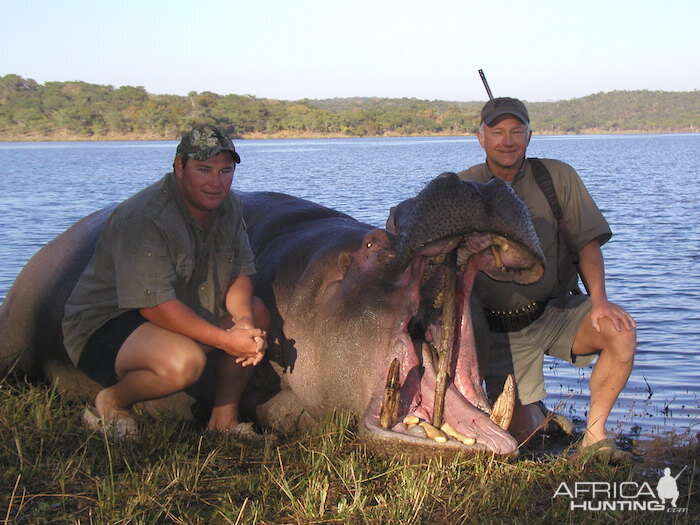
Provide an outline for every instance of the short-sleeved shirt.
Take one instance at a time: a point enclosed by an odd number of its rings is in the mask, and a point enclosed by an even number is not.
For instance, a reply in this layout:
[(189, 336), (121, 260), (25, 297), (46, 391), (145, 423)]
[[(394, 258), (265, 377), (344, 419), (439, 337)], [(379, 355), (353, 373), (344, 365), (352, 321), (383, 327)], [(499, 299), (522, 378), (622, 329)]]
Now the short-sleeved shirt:
[[(574, 268), (565, 275), (559, 275), (558, 269), (561, 258), (569, 254), (566, 242), (558, 231), (558, 225), (547, 199), (535, 181), (530, 162), (526, 160), (521, 169), (512, 182), (511, 187), (527, 206), (546, 259), (544, 277), (536, 283), (527, 285), (495, 281), (481, 272), (476, 277), (475, 290), (486, 308), (507, 311), (523, 307), (535, 301), (545, 302), (557, 296), (561, 289), (571, 289), (577, 278)], [(610, 239), (612, 233), (608, 224), (574, 169), (566, 163), (550, 159), (541, 159), (550, 173), (572, 244), (572, 248), (577, 252), (584, 246), (595, 239), (602, 245)], [(457, 174), (461, 179), (485, 183), (494, 177), (484, 162)]]
[(66, 304), (63, 323), (64, 343), (70, 358), (76, 364), (89, 337), (106, 322), (130, 310), (153, 307), (173, 299), (180, 300), (203, 318), (217, 325), (224, 313), (225, 295), (234, 277), (255, 274), (254, 256), (249, 245), (241, 203), (232, 192), (212, 214), (206, 233), (201, 230), (187, 209), (173, 173), (169, 173), (159, 181), (118, 205), (108, 219), (100, 235), (93, 255)]

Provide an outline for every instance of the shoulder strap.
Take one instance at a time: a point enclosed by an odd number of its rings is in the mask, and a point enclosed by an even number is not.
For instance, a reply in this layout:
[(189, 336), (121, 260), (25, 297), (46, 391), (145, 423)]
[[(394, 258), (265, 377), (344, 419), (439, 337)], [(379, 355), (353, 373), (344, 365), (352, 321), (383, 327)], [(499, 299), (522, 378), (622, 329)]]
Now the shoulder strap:
[[(554, 186), (550, 172), (539, 158), (533, 157), (529, 159), (532, 169), (534, 178), (538, 186), (545, 196), (557, 222), (559, 230), (568, 248), (572, 260), (571, 261), (575, 266), (579, 275), (578, 262), (578, 257), (575, 251), (572, 247), (568, 230), (564, 221), (563, 214)], [(581, 293), (577, 285), (572, 293)], [(585, 287), (586, 285), (582, 275), (580, 275)]]
[(542, 161), (539, 158), (533, 157), (528, 159), (532, 167), (534, 179), (546, 198), (557, 222), (561, 223), (563, 219), (563, 214), (554, 187), (551, 175)]

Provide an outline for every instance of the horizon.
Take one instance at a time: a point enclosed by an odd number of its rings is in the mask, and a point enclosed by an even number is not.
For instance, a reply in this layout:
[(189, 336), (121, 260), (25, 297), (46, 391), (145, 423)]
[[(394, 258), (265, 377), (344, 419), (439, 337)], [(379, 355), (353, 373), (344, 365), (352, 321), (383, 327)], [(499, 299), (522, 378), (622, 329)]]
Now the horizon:
[[(404, 100), (402, 99), (430, 102), (439, 102), (465, 104), (483, 104), (489, 99), (477, 100), (456, 100), (434, 99), (426, 99), (414, 97), (385, 97), (362, 95), (364, 96), (345, 96), (318, 98), (312, 98), (304, 97), (297, 99), (276, 99), (268, 97), (260, 97), (251, 93), (218, 93), (207, 90), (200, 92), (195, 92), (199, 94), (209, 92), (221, 97), (231, 96), (252, 97), (259, 101), (270, 100), (281, 102), (299, 102), (307, 100), (311, 102), (316, 101), (349, 100), (355, 100), (360, 99), (365, 100)], [(8, 75), (16, 75), (26, 80), (34, 81), (43, 86), (47, 83), (86, 83), (92, 85), (102, 86), (117, 89), (125, 87), (140, 88), (146, 89), (146, 94), (154, 96), (175, 96), (184, 97), (189, 95), (187, 94), (182, 95), (173, 93), (154, 93), (147, 90), (145, 86), (129, 85), (116, 86), (111, 84), (97, 84), (79, 79), (65, 80), (47, 80), (43, 82), (15, 73), (6, 73), (0, 77)], [(602, 91), (565, 99), (541, 101), (536, 101), (521, 99), (525, 102), (529, 103), (542, 104), (571, 101), (596, 95), (613, 93), (615, 92), (626, 93), (639, 91), (646, 92), (673, 93), (692, 93), (700, 90), (697, 89), (686, 91), (652, 90), (640, 88), (642, 89)]]
[(80, 81), (100, 85), (143, 87), (148, 93), (185, 96), (190, 92), (251, 95), (261, 99), (292, 101), (343, 98), (386, 98), (473, 102), (488, 100), (477, 70), (483, 69), (495, 96), (513, 96), (529, 102), (555, 102), (615, 91), (649, 91), (692, 92), (700, 88), (700, 35), (694, 23), (700, 16), (700, 3), (689, 0), (672, 0), (663, 6), (651, 0), (592, 1), (573, 7), (549, 0), (526, 6), (513, 0), (504, 0), (497, 7), (446, 0), (429, 6), (416, 0), (386, 0), (382, 3), (358, 0), (350, 5), (307, 0), (292, 5), (276, 0), (247, 4), (222, 0), (210, 0), (208, 9), (191, 10), (184, 4), (155, 0), (143, 4), (133, 0), (123, 0), (118, 4), (71, 0), (60, 2), (39, 1), (4, 5), (0, 28), (0, 45), (12, 51), (0, 61), (0, 76), (13, 73), (39, 83)]

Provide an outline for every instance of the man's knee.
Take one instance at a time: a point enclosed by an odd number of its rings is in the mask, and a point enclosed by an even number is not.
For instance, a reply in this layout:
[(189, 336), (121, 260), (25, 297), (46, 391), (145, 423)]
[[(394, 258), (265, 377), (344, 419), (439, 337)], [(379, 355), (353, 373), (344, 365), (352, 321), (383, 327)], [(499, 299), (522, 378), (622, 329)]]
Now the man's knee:
[(174, 352), (157, 365), (156, 372), (163, 377), (172, 382), (173, 386), (179, 390), (183, 389), (195, 383), (200, 377), (206, 365), (206, 353), (196, 342), (192, 341), (192, 346), (186, 350), (182, 349)]
[(610, 321), (609, 325), (604, 332), (605, 340), (605, 344), (602, 351), (614, 354), (617, 359), (626, 363), (633, 361), (636, 348), (636, 328), (629, 329), (622, 327), (618, 332)]
[(633, 361), (636, 345), (636, 329), (633, 327), (629, 329), (623, 326), (618, 331), (610, 319), (605, 318), (600, 321), (601, 332), (597, 332), (589, 325), (583, 323), (579, 329), (572, 350), (572, 354), (584, 356), (596, 353), (612, 356), (617, 360), (626, 363)]
[(180, 390), (194, 383), (201, 375), (206, 364), (206, 353), (203, 347), (191, 338), (158, 327), (149, 323), (145, 323), (134, 332), (121, 347), (116, 359), (115, 367), (119, 378), (129, 371), (142, 370), (149, 370), (164, 381), (170, 384), (173, 390)]

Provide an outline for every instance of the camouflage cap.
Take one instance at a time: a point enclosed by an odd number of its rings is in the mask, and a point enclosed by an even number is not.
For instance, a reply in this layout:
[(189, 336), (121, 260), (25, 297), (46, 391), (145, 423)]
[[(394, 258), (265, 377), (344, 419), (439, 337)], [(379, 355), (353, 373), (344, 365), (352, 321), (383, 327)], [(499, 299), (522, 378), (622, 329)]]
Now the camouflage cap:
[(489, 100), (484, 106), (481, 112), (481, 122), (489, 126), (500, 116), (506, 114), (510, 114), (516, 117), (524, 124), (529, 124), (529, 115), (524, 103), (517, 99), (508, 97), (500, 97)]
[(205, 124), (195, 126), (192, 130), (184, 134), (176, 150), (176, 156), (193, 158), (196, 160), (202, 161), (218, 154), (223, 151), (228, 151), (232, 153), (233, 159), (236, 164), (242, 162), (238, 153), (237, 153), (231, 140), (227, 135), (215, 126)]

